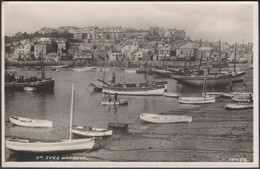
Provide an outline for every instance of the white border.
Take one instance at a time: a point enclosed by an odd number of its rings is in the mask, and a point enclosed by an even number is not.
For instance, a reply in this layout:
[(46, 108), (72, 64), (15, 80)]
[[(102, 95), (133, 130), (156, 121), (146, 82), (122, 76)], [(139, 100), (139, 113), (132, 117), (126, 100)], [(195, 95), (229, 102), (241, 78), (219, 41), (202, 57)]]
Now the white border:
[[(182, 168), (186, 167), (193, 168), (199, 168), (206, 167), (210, 168), (214, 167), (228, 168), (235, 167), (239, 168), (252, 167), (258, 167), (259, 161), (259, 116), (258, 111), (259, 113), (258, 101), (259, 97), (258, 90), (258, 74), (259, 70), (258, 65), (258, 36), (258, 2), (220, 2), (222, 3), (248, 4), (252, 4), (254, 10), (253, 13), (253, 50), (253, 74), (254, 72), (253, 81), (254, 86), (253, 90), (254, 98), (256, 98), (254, 104), (254, 109), (253, 132), (253, 150), (253, 162), (248, 163), (236, 162), (5, 162), (5, 147), (4, 143), (5, 137), (5, 131), (4, 127), (5, 121), (5, 114), (3, 113), (2, 114), (2, 167), (62, 167), (66, 168), (71, 167), (90, 167), (95, 168), (99, 167), (108, 168), (113, 167), (118, 168), (122, 167), (127, 168), (133, 167), (148, 168), (154, 167), (163, 168), (168, 168), (177, 167)], [(2, 5), (2, 55), (1, 59), (2, 77), (1, 82), (4, 82), (4, 52), (4, 29), (3, 24), (5, 19), (4, 14), (4, 7), (5, 3), (54, 3), (52, 2), (3, 2)], [(5, 112), (4, 89), (4, 85), (1, 85), (2, 97), (2, 113)], [(173, 2), (176, 3), (195, 3), (193, 2)], [(213, 2), (199, 2), (199, 3), (206, 4)], [(151, 3), (162, 3), (160, 2), (148, 2)], [(83, 2), (72, 2), (75, 3), (85, 3)], [(57, 3), (64, 3), (62, 2), (54, 2)], [(94, 2), (97, 3), (103, 3), (101, 2)], [(171, 3), (169, 2), (162, 2), (165, 3)], [(65, 3), (71, 3), (70, 1)], [(218, 2), (214, 2), (212, 3), (220, 3)]]

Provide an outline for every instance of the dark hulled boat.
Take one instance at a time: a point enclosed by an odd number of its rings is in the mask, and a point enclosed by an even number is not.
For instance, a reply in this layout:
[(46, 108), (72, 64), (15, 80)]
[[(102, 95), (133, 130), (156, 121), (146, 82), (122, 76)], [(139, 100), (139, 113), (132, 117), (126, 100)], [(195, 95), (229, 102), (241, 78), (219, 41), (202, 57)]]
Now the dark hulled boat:
[(31, 87), (36, 89), (36, 91), (45, 91), (43, 92), (53, 91), (54, 89), (55, 80), (52, 78), (45, 78), (45, 73), (43, 63), (41, 60), (41, 78), (35, 77), (28, 77), (24, 78), (23, 76), (19, 76), (19, 78), (18, 79), (15, 75), (15, 72), (11, 72), (7, 70), (5, 72), (5, 90), (10, 91), (24, 90), (25, 87)]

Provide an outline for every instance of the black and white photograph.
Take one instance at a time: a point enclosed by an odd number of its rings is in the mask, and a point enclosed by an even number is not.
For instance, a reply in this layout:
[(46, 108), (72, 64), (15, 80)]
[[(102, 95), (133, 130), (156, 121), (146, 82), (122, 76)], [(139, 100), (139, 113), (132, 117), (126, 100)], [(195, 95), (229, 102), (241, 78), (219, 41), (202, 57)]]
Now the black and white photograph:
[(164, 168), (183, 167), (190, 168), (217, 167), (221, 168), (234, 167), (259, 167), (259, 149), (258, 62), (259, 56), (258, 43), (258, 1), (239, 1), (235, 2), (209, 1), (176, 1), (149, 1), (118, 2), (92, 1), (79, 2), (67, 1), (20, 1), (3, 1), (1, 5), (1, 34), (1, 78), (1, 121), (2, 167), (115, 167)]

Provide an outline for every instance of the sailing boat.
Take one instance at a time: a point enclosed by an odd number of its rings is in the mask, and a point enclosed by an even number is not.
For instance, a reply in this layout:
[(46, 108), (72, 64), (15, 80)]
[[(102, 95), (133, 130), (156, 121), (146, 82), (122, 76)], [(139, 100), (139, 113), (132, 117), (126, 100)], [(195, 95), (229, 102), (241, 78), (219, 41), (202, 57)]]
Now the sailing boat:
[(245, 71), (238, 71), (240, 72), (236, 71), (236, 45), (235, 43), (235, 47), (234, 60), (234, 71), (230, 74), (232, 74), (232, 83), (237, 83), (245, 81), (244, 80)]
[(55, 80), (52, 78), (45, 78), (45, 72), (44, 67), (42, 54), (41, 53), (40, 60), (41, 78), (34, 77), (30, 77), (24, 78), (23, 76), (19, 76), (19, 78), (16, 78), (14, 73), (8, 73), (6, 70), (5, 75), (5, 90), (23, 90), (27, 87), (35, 88), (36, 91), (44, 91), (44, 92), (48, 91), (52, 91), (54, 90), (54, 86)]
[(18, 152), (37, 153), (55, 153), (64, 152), (90, 150), (93, 148), (95, 140), (94, 138), (80, 139), (72, 139), (72, 131), (71, 133), (73, 118), (72, 120), (73, 114), (74, 94), (75, 90), (74, 89), (74, 85), (73, 83), (72, 90), (71, 109), (70, 122), (70, 126), (69, 139), (67, 140), (57, 141), (47, 142), (37, 141), (33, 141), (26, 139), (10, 139), (6, 141), (6, 147), (11, 150), (14, 151)]
[[(217, 74), (209, 74), (207, 75), (207, 79), (208, 85), (209, 83), (211, 87), (225, 87), (231, 85), (232, 81), (232, 75), (230, 74), (221, 74), (221, 53), (220, 51), (219, 53), (219, 64), (218, 62), (219, 68), (219, 73)], [(187, 85), (194, 87), (202, 87), (204, 84), (204, 76), (202, 75), (183, 75), (185, 76), (179, 75), (172, 75), (172, 78), (182, 84)], [(220, 46), (219, 49), (221, 51)]]
[(215, 101), (216, 101), (214, 96), (210, 96), (206, 94), (207, 84), (207, 77), (206, 70), (204, 77), (204, 82), (202, 94), (203, 95), (205, 96), (197, 97), (179, 97), (179, 103), (186, 104), (202, 104), (211, 103), (215, 103)]
[(147, 70), (145, 73), (145, 82), (133, 83), (111, 83), (111, 85), (109, 86), (103, 86), (103, 88), (102, 92), (106, 94), (111, 94), (126, 95), (145, 96), (154, 96), (163, 95), (165, 90), (167, 90), (167, 81), (148, 81), (147, 76)]

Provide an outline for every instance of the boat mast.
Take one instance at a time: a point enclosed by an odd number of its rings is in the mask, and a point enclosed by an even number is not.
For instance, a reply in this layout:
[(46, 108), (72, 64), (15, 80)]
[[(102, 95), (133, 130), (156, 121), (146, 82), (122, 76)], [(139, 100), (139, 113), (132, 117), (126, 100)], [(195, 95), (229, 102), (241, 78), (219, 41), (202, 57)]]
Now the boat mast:
[(147, 75), (147, 61), (148, 61), (146, 57), (145, 66), (145, 82), (148, 82)]
[(236, 72), (235, 68), (236, 70), (236, 44), (235, 42), (235, 47), (234, 60), (234, 72)]
[(40, 53), (40, 63), (41, 75), (41, 79), (45, 79), (45, 72), (43, 62), (43, 56), (42, 52), (43, 52), (43, 48), (42, 46), (42, 50)]
[(69, 138), (71, 141), (72, 137), (72, 132), (71, 131), (72, 129), (73, 115), (74, 99), (74, 95), (75, 91), (74, 86), (74, 82), (72, 85), (72, 90), (71, 103), (71, 107), (70, 122), (70, 127)]
[(221, 72), (221, 40), (219, 40), (219, 62), (218, 60), (219, 64), (218, 62), (219, 68), (219, 75)]

